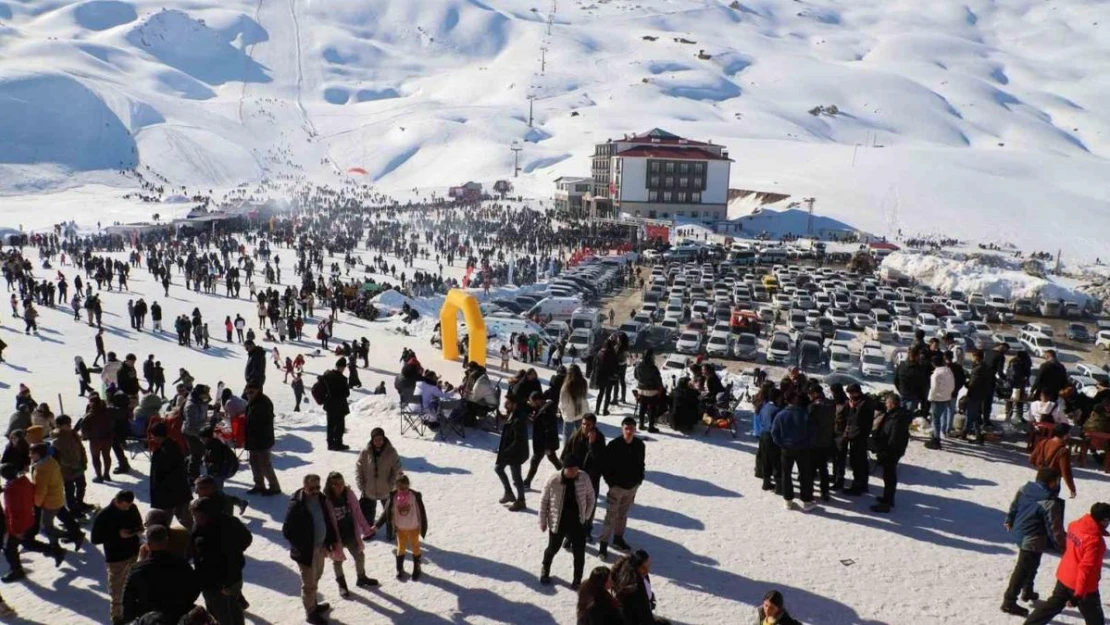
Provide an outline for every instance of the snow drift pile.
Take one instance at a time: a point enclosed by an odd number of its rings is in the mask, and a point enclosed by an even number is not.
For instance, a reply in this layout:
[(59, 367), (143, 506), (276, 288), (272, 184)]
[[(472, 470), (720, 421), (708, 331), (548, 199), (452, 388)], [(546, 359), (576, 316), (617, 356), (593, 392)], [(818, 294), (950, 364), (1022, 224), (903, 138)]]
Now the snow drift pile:
[(1075, 301), (1082, 304), (1088, 300), (1088, 295), (1079, 290), (1077, 286), (1066, 279), (1031, 275), (1023, 270), (1021, 259), (1009, 258), (992, 254), (967, 255), (963, 254), (951, 254), (943, 255), (908, 252), (895, 252), (883, 259), (880, 269), (905, 275), (920, 283), (946, 293), (957, 290), (967, 293), (981, 293), (985, 295), (999, 295), (1008, 299), (1026, 298)]

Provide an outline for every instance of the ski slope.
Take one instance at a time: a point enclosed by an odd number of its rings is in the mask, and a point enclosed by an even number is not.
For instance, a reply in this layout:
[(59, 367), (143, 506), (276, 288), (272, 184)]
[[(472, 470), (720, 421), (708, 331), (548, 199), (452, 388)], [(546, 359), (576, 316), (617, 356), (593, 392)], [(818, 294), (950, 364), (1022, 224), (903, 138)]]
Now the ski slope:
[[(116, 171), (136, 167), (194, 192), (221, 191), (266, 179), (339, 181), (360, 167), (356, 180), (392, 192), (443, 188), (472, 179), (489, 182), (512, 175), (512, 142), (523, 142), (517, 191), (534, 198), (550, 198), (556, 176), (588, 174), (593, 142), (655, 127), (727, 145), (734, 160), (731, 186), (817, 198), (817, 213), (879, 235), (948, 233), (968, 240), (1012, 243), (1027, 250), (1062, 249), (1072, 256), (1093, 259), (1109, 234), (1110, 115), (1101, 103), (1110, 89), (1110, 36), (1100, 0), (977, 0), (921, 3), (908, 0), (812, 0), (807, 2), (695, 0), (367, 0), (338, 3), (315, 0), (43, 0), (0, 4), (0, 192), (12, 198), (34, 194), (45, 207), (69, 201), (69, 192), (94, 185), (100, 202), (113, 203), (137, 183)], [(47, 213), (25, 219), (28, 227), (48, 226)], [(808, 113), (817, 106), (836, 106), (836, 115)]]

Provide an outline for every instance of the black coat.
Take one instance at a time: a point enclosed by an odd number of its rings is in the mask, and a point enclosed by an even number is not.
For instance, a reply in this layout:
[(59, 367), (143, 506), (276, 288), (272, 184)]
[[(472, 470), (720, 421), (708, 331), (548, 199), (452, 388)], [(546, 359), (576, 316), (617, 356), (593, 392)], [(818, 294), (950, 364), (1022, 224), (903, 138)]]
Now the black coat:
[(242, 582), (242, 571), (245, 565), (245, 551), (253, 543), (253, 537), (249, 530), (235, 517), (220, 514), (211, 519), (207, 526), (195, 526), (192, 533), (192, 555), (197, 577), (202, 589), (218, 589)]
[(126, 363), (119, 368), (117, 376), (117, 385), (118, 389), (128, 395), (137, 395), (140, 389), (140, 385), (138, 379), (136, 370), (131, 366)]
[(990, 399), (994, 383), (993, 373), (985, 364), (981, 363), (972, 367), (968, 381), (968, 392), (966, 396), (968, 402), (980, 402)]
[(1051, 397), (1056, 397), (1061, 389), (1065, 387), (1067, 383), (1068, 374), (1064, 366), (1058, 361), (1046, 361), (1039, 368), (1033, 386), (1033, 393), (1036, 394), (1042, 391), (1048, 391)]
[(126, 623), (153, 611), (163, 613), (165, 622), (176, 623), (182, 615), (191, 610), (200, 593), (199, 581), (191, 565), (184, 559), (167, 551), (154, 551), (148, 558), (133, 565), (128, 575), (123, 593), (123, 618)]
[(634, 371), (634, 376), (638, 383), (638, 388), (646, 390), (663, 390), (663, 384), (660, 371), (654, 363), (647, 360), (639, 362)]
[(510, 416), (502, 429), (496, 459), (497, 465), (518, 465), (524, 463), (530, 456), (528, 441), (528, 428), (527, 411), (518, 408), (516, 412)]
[(531, 418), (532, 422), (532, 432), (533, 452), (542, 453), (548, 450), (557, 450), (559, 446), (558, 419), (558, 407), (554, 401), (547, 400), (539, 409), (534, 410)]
[(849, 440), (855, 440), (861, 438), (866, 439), (871, 433), (876, 409), (872, 398), (865, 396), (855, 408), (849, 403), (845, 409), (846, 420), (844, 437)]
[(192, 492), (190, 488), (184, 455), (180, 447), (167, 437), (151, 455), (150, 484), (150, 499), (151, 507), (169, 511), (192, 500)]
[(909, 429), (912, 422), (913, 416), (903, 409), (897, 407), (895, 410), (884, 414), (878, 428), (872, 432), (870, 448), (876, 455), (880, 463), (899, 459), (904, 455), (910, 438)]
[(266, 353), (264, 349), (256, 345), (249, 351), (245, 371), (245, 381), (249, 384), (254, 383), (260, 386), (264, 384), (266, 376)]
[[(91, 543), (98, 545), (102, 545), (106, 562), (110, 563), (123, 561), (138, 555), (140, 546), (140, 536), (143, 526), (142, 519), (136, 506), (132, 505), (127, 511), (123, 511), (113, 504), (109, 504), (98, 513), (94, 520), (91, 532)], [(131, 530), (134, 535), (128, 539), (120, 536), (120, 530)]]
[(348, 399), (350, 395), (350, 388), (348, 380), (344, 375), (337, 370), (333, 369), (322, 374), (321, 379), (328, 389), (328, 397), (323, 406), (326, 413), (336, 415), (344, 415), (349, 414), (349, 410)]
[[(281, 533), (290, 544), (290, 557), (299, 564), (310, 565), (312, 561), (315, 542), (315, 527), (305, 499), (307, 495), (299, 488), (291, 497), (286, 513)], [(330, 550), (338, 541), (330, 505), (323, 494), (318, 494), (319, 501), (325, 516), (325, 534), (323, 546)]]
[(249, 451), (263, 451), (271, 449), (275, 444), (274, 421), (275, 417), (273, 403), (265, 394), (260, 394), (247, 403), (245, 413), (246, 419), (244, 448)]
[(571, 458), (576, 458), (580, 463), (579, 467), (589, 475), (592, 481), (596, 484), (604, 472), (605, 464), (606, 441), (604, 436), (601, 432), (596, 430), (596, 438), (592, 444), (587, 436), (580, 427), (572, 434), (562, 452), (561, 460), (564, 464)]
[(654, 598), (648, 595), (644, 579), (637, 574), (635, 581), (632, 585), (622, 587), (618, 592), (617, 596), (624, 625), (655, 625), (656, 620), (653, 614), (655, 602)]
[(538, 380), (531, 380), (526, 377), (515, 383), (509, 386), (508, 392), (509, 396), (516, 398), (518, 405), (526, 405), (532, 392), (542, 392), (542, 384)]
[(922, 400), (928, 397), (931, 372), (929, 366), (922, 362), (913, 362), (906, 360), (899, 365), (895, 374), (894, 384), (896, 389), (904, 398)]
[(639, 486), (643, 481), (645, 473), (645, 445), (639, 437), (633, 437), (632, 443), (626, 443), (621, 435), (612, 440), (606, 445), (604, 475), (605, 481), (610, 487), (614, 486), (629, 489)]
[(577, 619), (577, 625), (624, 625), (625, 622), (621, 614), (619, 606), (616, 605), (607, 598), (603, 596), (598, 598), (587, 607), (585, 614)]

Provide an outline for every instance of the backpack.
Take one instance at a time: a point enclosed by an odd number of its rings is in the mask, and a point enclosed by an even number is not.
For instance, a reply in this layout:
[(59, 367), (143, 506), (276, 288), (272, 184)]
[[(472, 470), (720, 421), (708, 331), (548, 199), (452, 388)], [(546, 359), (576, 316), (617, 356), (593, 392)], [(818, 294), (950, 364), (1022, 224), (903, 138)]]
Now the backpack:
[(314, 401), (319, 405), (325, 404), (330, 397), (330, 390), (323, 376), (321, 374), (311, 388), (311, 394)]

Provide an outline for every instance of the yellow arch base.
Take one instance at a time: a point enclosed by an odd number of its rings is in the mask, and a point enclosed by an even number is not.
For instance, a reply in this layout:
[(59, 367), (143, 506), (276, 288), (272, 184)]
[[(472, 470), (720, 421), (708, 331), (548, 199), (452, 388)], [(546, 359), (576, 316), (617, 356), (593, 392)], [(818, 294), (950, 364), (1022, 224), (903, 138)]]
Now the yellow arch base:
[(446, 360), (455, 360), (459, 359), (458, 340), (457, 315), (461, 311), (468, 328), (469, 348), (469, 359), (484, 367), (486, 363), (487, 349), (487, 336), (485, 324), (476, 298), (464, 291), (454, 288), (447, 295), (440, 314), (441, 333), (443, 356)]

